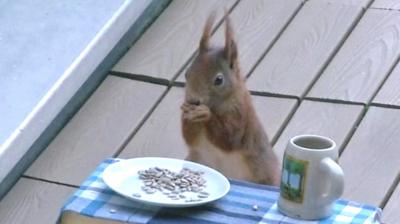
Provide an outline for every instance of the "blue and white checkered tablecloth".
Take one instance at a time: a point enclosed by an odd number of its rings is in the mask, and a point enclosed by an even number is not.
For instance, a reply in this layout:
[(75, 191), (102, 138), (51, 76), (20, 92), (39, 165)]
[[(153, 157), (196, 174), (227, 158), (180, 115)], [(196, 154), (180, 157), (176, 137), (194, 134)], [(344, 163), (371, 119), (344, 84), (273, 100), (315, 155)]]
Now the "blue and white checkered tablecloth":
[[(279, 196), (279, 189), (273, 187), (234, 180), (230, 180), (231, 186), (230, 192), (223, 198), (214, 202), (199, 207), (183, 208), (163, 208), (145, 205), (124, 198), (114, 192), (105, 185), (102, 179), (102, 173), (107, 166), (120, 160), (116, 159), (107, 159), (101, 163), (98, 167), (91, 175), (65, 204), (62, 208), (61, 215), (66, 212), (73, 212), (88, 217), (92, 217), (100, 219), (106, 219), (128, 223), (208, 223), (242, 223), (288, 224), (295, 223), (313, 224), (320, 223), (380, 223), (381, 210), (375, 207), (344, 200), (338, 200), (334, 207), (334, 214), (330, 217), (326, 219), (317, 221), (302, 221), (289, 218), (279, 212), (276, 203)], [(253, 205), (258, 205), (259, 209), (255, 211), (252, 209)]]

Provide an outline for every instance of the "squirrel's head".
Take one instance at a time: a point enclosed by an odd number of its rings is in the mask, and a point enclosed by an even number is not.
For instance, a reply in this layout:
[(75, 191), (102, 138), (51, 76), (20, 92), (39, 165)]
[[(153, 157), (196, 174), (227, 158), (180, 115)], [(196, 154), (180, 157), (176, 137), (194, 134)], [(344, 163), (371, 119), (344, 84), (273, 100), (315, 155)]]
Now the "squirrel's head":
[(186, 80), (186, 102), (193, 104), (204, 104), (210, 107), (214, 107), (220, 105), (226, 100), (233, 96), (243, 81), (239, 71), (238, 52), (237, 47), (233, 35), (233, 31), (227, 13), (225, 13), (225, 46), (217, 47), (210, 47), (210, 40), (215, 13), (212, 13), (206, 22), (199, 46), (199, 52), (191, 65), (185, 74)]

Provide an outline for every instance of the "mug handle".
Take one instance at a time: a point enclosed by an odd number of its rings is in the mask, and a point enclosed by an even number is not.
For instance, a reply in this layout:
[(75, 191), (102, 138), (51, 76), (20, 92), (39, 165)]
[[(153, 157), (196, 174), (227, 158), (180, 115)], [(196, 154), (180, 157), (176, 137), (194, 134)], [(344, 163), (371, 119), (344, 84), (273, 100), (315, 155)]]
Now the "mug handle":
[(322, 159), (320, 164), (322, 171), (326, 174), (330, 188), (330, 192), (326, 194), (322, 194), (320, 200), (323, 203), (330, 203), (340, 198), (343, 193), (344, 189), (344, 176), (342, 168), (333, 160), (331, 158), (327, 157), (327, 158)]

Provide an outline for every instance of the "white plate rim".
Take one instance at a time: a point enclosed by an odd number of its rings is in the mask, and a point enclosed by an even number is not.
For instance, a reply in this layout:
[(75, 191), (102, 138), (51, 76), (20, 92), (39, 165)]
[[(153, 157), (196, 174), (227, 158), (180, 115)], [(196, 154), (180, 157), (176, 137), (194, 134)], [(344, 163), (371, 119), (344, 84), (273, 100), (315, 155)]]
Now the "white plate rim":
[[(128, 199), (150, 205), (164, 207), (188, 207), (197, 206), (212, 202), (217, 200), (225, 196), (230, 190), (230, 183), (228, 179), (222, 174), (216, 170), (212, 168), (205, 165), (190, 161), (172, 158), (162, 157), (135, 157), (137, 158), (124, 159), (120, 159), (113, 163), (109, 165), (104, 169), (102, 177), (104, 183), (112, 190), (118, 194)], [(149, 201), (142, 198), (137, 198), (127, 194), (121, 191), (112, 184), (110, 178), (108, 178), (111, 172), (110, 172), (115, 166), (119, 166), (123, 163), (131, 163), (136, 160), (167, 160), (182, 163), (187, 163), (200, 168), (207, 170), (207, 172), (211, 172), (215, 175), (219, 177), (225, 187), (224, 191), (220, 194), (216, 196), (205, 199), (201, 201), (189, 202), (176, 203), (160, 202)]]

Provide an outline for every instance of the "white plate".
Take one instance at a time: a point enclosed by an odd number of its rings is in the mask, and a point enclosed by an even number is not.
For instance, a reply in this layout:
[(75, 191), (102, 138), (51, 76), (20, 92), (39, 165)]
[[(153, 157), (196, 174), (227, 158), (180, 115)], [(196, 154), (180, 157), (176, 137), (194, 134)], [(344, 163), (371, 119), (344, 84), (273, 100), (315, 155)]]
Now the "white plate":
[[(187, 207), (201, 205), (218, 199), (226, 195), (230, 188), (230, 183), (223, 175), (215, 170), (203, 165), (188, 161), (168, 158), (150, 157), (144, 157), (125, 160), (111, 164), (105, 170), (103, 174), (103, 180), (111, 189), (123, 196), (133, 200), (153, 205), (167, 207)], [(189, 202), (185, 202), (185, 199), (177, 200), (172, 200), (165, 195), (158, 191), (153, 194), (147, 194), (141, 190), (143, 183), (139, 178), (137, 171), (158, 166), (156, 167), (165, 168), (178, 173), (183, 168), (187, 168), (196, 171), (204, 172), (203, 177), (206, 181), (206, 188), (203, 190), (210, 194), (208, 198), (206, 198), (201, 201)], [(185, 196), (188, 198), (197, 198), (197, 194), (190, 192), (185, 192)], [(139, 198), (131, 196), (136, 193), (140, 193), (141, 197)]]

